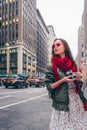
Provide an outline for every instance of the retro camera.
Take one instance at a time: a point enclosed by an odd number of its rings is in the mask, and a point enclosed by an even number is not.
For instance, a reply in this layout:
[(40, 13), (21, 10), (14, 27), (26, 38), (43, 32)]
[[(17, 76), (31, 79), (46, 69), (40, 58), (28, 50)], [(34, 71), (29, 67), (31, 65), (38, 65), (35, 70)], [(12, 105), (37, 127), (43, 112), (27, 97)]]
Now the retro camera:
[[(72, 70), (66, 72), (66, 76), (70, 76), (70, 79), (77, 78), (76, 73), (77, 72), (72, 72)], [(80, 73), (78, 82), (81, 86), (83, 83), (82, 77), (83, 79), (82, 73), (81, 75)]]
[(68, 76), (70, 76), (70, 79), (76, 78), (76, 73), (74, 71), (73, 73), (71, 69), (70, 71), (67, 71), (66, 74)]
[[(77, 73), (72, 71), (72, 70), (68, 71), (66, 73), (67, 76), (70, 76), (70, 79), (77, 78), (76, 74)], [(79, 79), (82, 79), (82, 74), (80, 74), (79, 77)]]

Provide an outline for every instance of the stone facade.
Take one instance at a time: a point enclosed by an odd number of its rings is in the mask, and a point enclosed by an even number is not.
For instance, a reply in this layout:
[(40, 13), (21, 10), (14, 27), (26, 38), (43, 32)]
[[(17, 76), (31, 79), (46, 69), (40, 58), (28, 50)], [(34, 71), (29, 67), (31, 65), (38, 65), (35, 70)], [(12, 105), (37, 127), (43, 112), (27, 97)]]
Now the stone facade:
[(56, 35), (54, 29), (52, 25), (51, 25), (47, 26), (47, 27), (49, 31), (49, 36), (48, 49), (48, 59), (50, 63), (51, 61), (51, 60), (52, 54), (51, 56), (52, 52), (52, 45), (55, 38), (56, 40)]
[(43, 19), (39, 10), (37, 8), (37, 68), (36, 72), (37, 70), (37, 75), (41, 77), (45, 76), (44, 75), (44, 72), (46, 68), (48, 61), (48, 40), (49, 32), (45, 23)]
[[(28, 1), (22, 0), (0, 0), (0, 74), (6, 73), (10, 74), (15, 73), (21, 73), (29, 75), (32, 74), (36, 74), (36, 63), (35, 65), (36, 59), (36, 25), (36, 0), (26, 0)], [(15, 55), (14, 59), (11, 57)]]
[(83, 13), (84, 17), (83, 16), (84, 24), (84, 29), (85, 41), (85, 54), (87, 58), (87, 0), (85, 0), (84, 3), (84, 9)]

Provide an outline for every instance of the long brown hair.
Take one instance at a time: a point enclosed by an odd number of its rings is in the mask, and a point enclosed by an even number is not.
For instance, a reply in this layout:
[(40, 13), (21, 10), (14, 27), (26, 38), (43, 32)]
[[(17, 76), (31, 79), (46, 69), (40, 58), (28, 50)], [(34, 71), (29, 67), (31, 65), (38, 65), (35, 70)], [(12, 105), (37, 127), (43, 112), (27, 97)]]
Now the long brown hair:
[[(69, 45), (68, 45), (67, 41), (61, 38), (57, 38), (53, 41), (53, 45), (56, 40), (60, 40), (62, 43), (65, 49), (65, 55), (71, 58), (71, 59), (75, 65), (76, 65), (76, 64), (72, 55)], [(53, 48), (52, 49), (52, 58), (55, 54)]]

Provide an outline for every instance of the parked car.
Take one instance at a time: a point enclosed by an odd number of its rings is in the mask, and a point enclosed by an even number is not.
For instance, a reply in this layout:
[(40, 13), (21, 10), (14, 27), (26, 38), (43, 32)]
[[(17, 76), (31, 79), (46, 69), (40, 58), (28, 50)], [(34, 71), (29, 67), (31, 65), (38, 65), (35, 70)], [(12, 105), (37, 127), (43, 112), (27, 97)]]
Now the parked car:
[(45, 87), (45, 84), (44, 79), (40, 78), (39, 78), (41, 85), (41, 86)]
[(28, 83), (25, 78), (19, 77), (15, 78), (13, 77), (10, 77), (6, 78), (2, 81), (4, 86), (6, 87), (4, 88), (9, 88), (7, 87), (12, 86), (16, 88), (22, 88), (23, 87), (28, 88)]
[(38, 87), (45, 87), (44, 81), (42, 79), (36, 78), (32, 78), (31, 80), (30, 78), (29, 85), (31, 87), (33, 86)]
[(2, 80), (3, 80), (9, 76), (7, 74), (3, 74), (1, 75), (0, 76), (0, 86), (4, 85), (3, 84)]
[(24, 74), (17, 74), (18, 76), (23, 78), (27, 78), (28, 76)]
[(2, 86), (2, 81), (0, 76), (0, 86)]

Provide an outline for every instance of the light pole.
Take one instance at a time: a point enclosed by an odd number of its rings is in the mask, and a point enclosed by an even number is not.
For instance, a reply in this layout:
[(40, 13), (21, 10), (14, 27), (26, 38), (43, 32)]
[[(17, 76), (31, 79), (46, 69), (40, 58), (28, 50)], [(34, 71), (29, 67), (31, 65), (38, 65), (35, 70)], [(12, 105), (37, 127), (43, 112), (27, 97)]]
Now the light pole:
[(32, 73), (31, 71), (32, 75), (34, 70), (35, 73), (35, 77), (36, 75), (36, 64), (37, 64), (36, 60), (34, 61), (32, 61)]
[(7, 74), (9, 74), (10, 61), (9, 52), (9, 43), (6, 43), (7, 55)]

